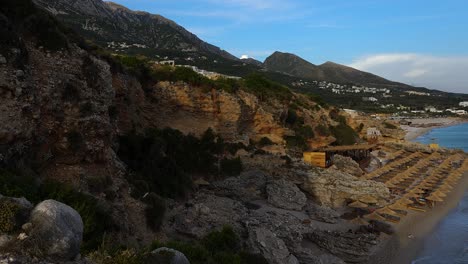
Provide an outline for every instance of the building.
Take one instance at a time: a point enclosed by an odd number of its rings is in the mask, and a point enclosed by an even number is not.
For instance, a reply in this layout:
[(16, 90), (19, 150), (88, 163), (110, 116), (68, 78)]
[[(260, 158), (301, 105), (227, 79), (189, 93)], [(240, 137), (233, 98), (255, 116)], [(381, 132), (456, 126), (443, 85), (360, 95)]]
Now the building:
[(361, 145), (337, 146), (327, 147), (325, 148), (303, 153), (303, 158), (305, 162), (312, 165), (317, 167), (326, 168), (332, 165), (332, 160), (334, 156), (338, 154), (342, 156), (349, 157), (358, 162), (365, 160), (370, 158), (370, 154), (376, 147), (376, 145), (365, 144)]
[(460, 102), (459, 105), (461, 107), (468, 107), (468, 101), (463, 101), (465, 102)]

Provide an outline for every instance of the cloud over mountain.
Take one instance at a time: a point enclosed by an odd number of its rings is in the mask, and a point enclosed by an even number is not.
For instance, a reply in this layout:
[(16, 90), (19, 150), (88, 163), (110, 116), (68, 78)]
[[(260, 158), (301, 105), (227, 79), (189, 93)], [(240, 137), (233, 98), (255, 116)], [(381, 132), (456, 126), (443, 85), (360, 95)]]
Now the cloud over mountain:
[(389, 79), (411, 84), (448, 91), (468, 93), (468, 75), (465, 70), (468, 69), (468, 56), (448, 56), (444, 57), (440, 56), (434, 56), (412, 53), (394, 53), (392, 54), (377, 54), (359, 58), (349, 65), (354, 68), (365, 71), (371, 72)]

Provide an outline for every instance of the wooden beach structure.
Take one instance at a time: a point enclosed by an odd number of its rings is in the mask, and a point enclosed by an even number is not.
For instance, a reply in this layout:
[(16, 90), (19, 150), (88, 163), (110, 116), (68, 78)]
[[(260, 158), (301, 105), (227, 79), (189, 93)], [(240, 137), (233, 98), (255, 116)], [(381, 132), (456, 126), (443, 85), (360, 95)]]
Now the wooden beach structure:
[(326, 168), (332, 165), (332, 160), (334, 155), (340, 155), (351, 158), (358, 162), (370, 158), (371, 152), (377, 148), (377, 145), (371, 144), (362, 144), (360, 145), (336, 146), (332, 146), (311, 151), (305, 152), (303, 154), (303, 158), (305, 162), (317, 167)]

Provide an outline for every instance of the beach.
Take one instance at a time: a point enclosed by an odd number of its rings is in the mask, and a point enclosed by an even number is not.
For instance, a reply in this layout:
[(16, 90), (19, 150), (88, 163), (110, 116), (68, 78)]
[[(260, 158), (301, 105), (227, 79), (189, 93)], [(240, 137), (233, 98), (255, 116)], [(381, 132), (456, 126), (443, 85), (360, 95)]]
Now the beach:
[[(408, 215), (402, 218), (400, 223), (393, 225), (395, 229), (395, 233), (390, 236), (386, 235), (382, 236), (379, 246), (376, 247), (368, 263), (397, 264), (416, 263), (415, 260), (419, 258), (419, 263), (425, 263), (427, 255), (421, 255), (423, 250), (428, 250), (425, 246), (427, 240), (445, 219), (456, 210), (460, 202), (466, 194), (468, 189), (468, 172), (465, 172), (463, 176), (444, 200), (425, 212), (408, 211)], [(410, 126), (404, 126), (407, 133), (407, 138), (413, 140), (435, 128), (452, 126), (467, 122), (466, 120), (458, 119), (440, 119), (421, 119), (409, 120), (414, 123)], [(448, 141), (444, 141), (442, 145), (447, 145)], [(457, 147), (464, 146), (462, 144)], [(466, 153), (466, 145), (464, 149)]]
[(416, 259), (424, 245), (425, 239), (434, 229), (457, 205), (460, 200), (468, 189), (468, 172), (466, 172), (463, 178), (450, 194), (446, 198), (446, 199), (427, 212), (422, 212), (408, 211), (408, 215), (403, 218), (400, 223), (394, 225), (396, 232), (390, 236), (386, 236), (382, 238), (381, 245), (376, 248), (374, 253), (367, 264), (409, 264)]
[(406, 131), (405, 141), (412, 141), (420, 136), (425, 134), (432, 130), (432, 129), (437, 128), (451, 126), (463, 123), (468, 122), (468, 119), (454, 118), (421, 118), (417, 119), (407, 119), (407, 121), (411, 122), (411, 125), (401, 125), (401, 128)]

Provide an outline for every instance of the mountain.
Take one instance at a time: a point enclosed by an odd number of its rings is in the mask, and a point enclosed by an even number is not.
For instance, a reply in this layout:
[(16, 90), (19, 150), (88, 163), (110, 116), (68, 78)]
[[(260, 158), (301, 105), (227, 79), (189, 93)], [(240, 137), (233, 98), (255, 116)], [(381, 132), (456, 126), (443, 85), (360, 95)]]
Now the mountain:
[(241, 61), (244, 63), (252, 65), (259, 67), (263, 67), (263, 63), (262, 62), (252, 58), (241, 58)]
[(376, 75), (358, 70), (350, 67), (331, 62), (327, 62), (321, 65), (315, 65), (294, 54), (288, 53), (277, 52), (275, 52), (266, 59), (264, 63), (265, 68), (271, 71), (275, 71), (306, 79), (327, 81), (337, 83), (350, 83), (371, 86), (397, 86), (402, 87), (407, 85), (390, 81)]
[(60, 20), (82, 35), (104, 46), (110, 46), (115, 45), (115, 47), (124, 49), (139, 48), (163, 51), (173, 51), (195, 53), (202, 55), (213, 55), (232, 60), (238, 60), (236, 57), (221, 49), (215, 46), (205, 42), (176, 23), (160, 15), (154, 15), (146, 12), (134, 11), (112, 2), (106, 2), (99, 0), (35, 0), (36, 4), (52, 13)]

